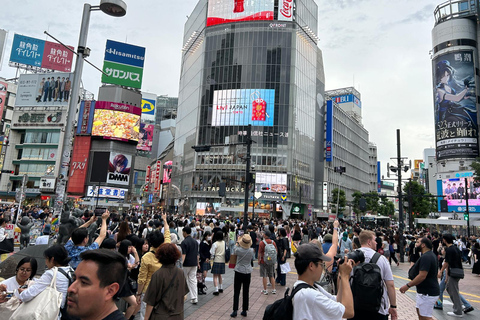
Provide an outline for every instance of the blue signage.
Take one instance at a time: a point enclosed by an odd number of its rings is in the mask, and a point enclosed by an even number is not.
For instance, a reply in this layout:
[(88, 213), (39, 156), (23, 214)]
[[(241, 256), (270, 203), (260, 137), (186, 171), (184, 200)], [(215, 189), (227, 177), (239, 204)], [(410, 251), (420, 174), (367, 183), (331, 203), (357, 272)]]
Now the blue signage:
[(326, 133), (325, 144), (326, 142), (325, 151), (325, 161), (330, 162), (332, 162), (332, 158), (333, 138), (333, 103), (332, 99), (327, 101), (326, 120)]
[(377, 191), (380, 192), (381, 192), (381, 162), (379, 161), (377, 161)]
[(361, 108), (361, 102), (359, 98), (352, 94), (348, 94), (350, 95), (345, 95), (333, 97), (332, 100), (336, 102), (337, 104), (348, 103), (353, 103), (359, 107)]
[(13, 40), (10, 61), (11, 62), (41, 67), (42, 63), (45, 41), (38, 39), (25, 36), (17, 34), (15, 34)]
[(152, 203), (153, 201), (153, 194), (149, 194), (148, 201), (148, 203)]
[(110, 40), (107, 40), (104, 60), (107, 61), (114, 62), (126, 65), (138, 67), (143, 68), (144, 64), (145, 54), (145, 48), (137, 46)]
[(148, 99), (142, 98), (142, 115), (146, 115), (144, 114), (151, 115), (155, 115), (155, 107), (156, 101), (152, 99)]

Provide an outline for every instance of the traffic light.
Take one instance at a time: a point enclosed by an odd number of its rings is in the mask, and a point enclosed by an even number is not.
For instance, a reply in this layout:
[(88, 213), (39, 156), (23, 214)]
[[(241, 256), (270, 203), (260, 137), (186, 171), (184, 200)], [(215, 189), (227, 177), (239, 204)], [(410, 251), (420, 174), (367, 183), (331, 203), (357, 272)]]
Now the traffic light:
[(467, 221), (469, 220), (469, 214), (468, 213), (464, 213), (464, 220)]
[(194, 152), (199, 152), (210, 151), (211, 147), (212, 146), (208, 146), (207, 145), (203, 146), (192, 146), (192, 148), (196, 151)]
[(1, 174), (2, 173), (14, 174), (14, 170), (1, 170)]

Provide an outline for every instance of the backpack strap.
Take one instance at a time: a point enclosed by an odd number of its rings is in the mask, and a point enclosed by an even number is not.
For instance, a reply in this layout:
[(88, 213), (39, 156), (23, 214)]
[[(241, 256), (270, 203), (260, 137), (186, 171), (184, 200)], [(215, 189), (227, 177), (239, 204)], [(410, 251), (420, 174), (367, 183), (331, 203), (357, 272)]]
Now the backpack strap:
[(370, 263), (372, 263), (376, 264), (379, 259), (382, 256), (377, 252), (375, 252), (375, 253), (372, 257), (370, 261)]

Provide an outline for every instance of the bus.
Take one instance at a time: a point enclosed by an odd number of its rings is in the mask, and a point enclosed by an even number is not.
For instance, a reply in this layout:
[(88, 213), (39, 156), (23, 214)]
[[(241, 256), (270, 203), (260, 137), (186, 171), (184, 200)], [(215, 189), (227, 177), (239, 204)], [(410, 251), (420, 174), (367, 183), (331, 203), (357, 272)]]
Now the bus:
[(361, 225), (367, 228), (375, 229), (376, 228), (389, 228), (391, 225), (391, 220), (389, 217), (381, 216), (366, 215), (361, 217)]

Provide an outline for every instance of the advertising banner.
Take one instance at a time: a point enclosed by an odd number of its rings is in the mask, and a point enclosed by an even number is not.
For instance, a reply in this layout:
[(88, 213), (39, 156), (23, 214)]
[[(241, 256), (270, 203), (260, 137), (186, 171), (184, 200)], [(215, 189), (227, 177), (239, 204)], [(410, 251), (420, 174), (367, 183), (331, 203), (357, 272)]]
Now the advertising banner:
[(155, 177), (154, 192), (157, 193), (158, 193), (160, 186), (161, 183), (160, 179), (161, 165), (161, 161), (157, 159), (155, 173)]
[(92, 136), (98, 136), (109, 139), (124, 141), (139, 141), (140, 120), (141, 108), (127, 104), (103, 101), (97, 101), (95, 104), (94, 119), (92, 129)]
[(105, 52), (103, 71), (108, 75), (102, 74), (102, 82), (105, 83), (115, 84), (140, 89), (142, 84), (143, 70), (145, 55), (145, 48), (137, 46), (110, 40), (107, 40)]
[(245, 126), (250, 124), (256, 126), (268, 126), (270, 127), (274, 125), (274, 113), (275, 93), (275, 89), (237, 89), (233, 90), (217, 90), (213, 92), (212, 126)]
[(70, 97), (71, 81), (73, 78), (73, 74), (69, 73), (49, 73), (47, 74), (22, 74), (19, 78), (15, 106), (39, 107), (48, 106), (68, 106), (68, 102)]
[(86, 182), (88, 167), (88, 161), (90, 153), (91, 141), (91, 136), (78, 136), (74, 139), (73, 146), (73, 151), (71, 161), (68, 183), (67, 188), (67, 192), (71, 194), (84, 194), (85, 182)]
[[(438, 194), (442, 194), (447, 202), (449, 212), (462, 212), (466, 211), (466, 192), (468, 192), (468, 196), (469, 212), (480, 212), (480, 187), (476, 187), (473, 185), (474, 179), (473, 172), (462, 172), (455, 174), (455, 178), (437, 180), (438, 190)], [(465, 179), (467, 179), (467, 184), (465, 184)]]
[(475, 75), (474, 54), (472, 50), (463, 50), (452, 52), (436, 57), (433, 61), (433, 79), (435, 110), (436, 155), (437, 161), (453, 158), (475, 158), (479, 156), (478, 147), (478, 130), (476, 104), (476, 94)]
[(287, 174), (257, 172), (255, 177), (256, 191), (261, 192), (265, 192), (286, 193), (287, 191)]
[(5, 103), (7, 93), (8, 83), (3, 81), (0, 81), (0, 120), (2, 119), (4, 107), (6, 102)]
[(208, 0), (207, 27), (210, 26), (227, 23), (243, 21), (264, 20), (274, 20), (274, 0), (260, 0), (256, 1), (234, 0)]
[(124, 199), (128, 190), (129, 189), (125, 189), (112, 187), (101, 186), (100, 188), (97, 186), (88, 186), (87, 196), (90, 197), (97, 197), (97, 193), (99, 198), (109, 198), (120, 199)]
[(328, 99), (327, 103), (326, 116), (326, 127), (325, 148), (325, 161), (328, 162), (332, 162), (332, 158), (333, 158), (332, 154), (333, 142), (333, 101)]
[(149, 191), (150, 178), (151, 170), (151, 166), (147, 166), (146, 169), (145, 182), (145, 186), (144, 191), (147, 192)]
[(117, 184), (129, 186), (129, 181), (132, 162), (132, 156), (119, 153), (111, 152), (110, 155), (108, 170), (107, 179), (107, 183)]
[(79, 117), (77, 127), (77, 132), (76, 130), (77, 135), (90, 135), (92, 131), (93, 122), (95, 106), (95, 101), (87, 100), (86, 101), (82, 101), (80, 106), (79, 113)]
[(140, 126), (139, 134), (139, 138), (137, 146), (137, 150), (148, 151), (149, 153), (152, 149), (153, 139), (154, 129), (154, 125), (152, 124), (147, 124), (141, 123)]
[[(67, 49), (62, 45), (52, 42), (42, 40), (17, 34), (14, 35), (14, 36), (10, 58), (10, 65), (15, 66), (18, 64), (39, 67), (64, 72), (72, 72), (71, 68), (73, 59), (73, 52)], [(68, 46), (70, 49), (74, 50), (74, 47)]]
[(293, 15), (294, 1), (292, 0), (279, 0), (278, 16), (278, 20), (281, 21), (293, 21)]
[(338, 96), (333, 97), (332, 99), (335, 103), (339, 104), (346, 103), (353, 103), (357, 106), (361, 108), (361, 101), (355, 95), (351, 94), (348, 95)]
[(220, 203), (199, 202), (198, 203), (197, 201), (196, 208), (196, 215), (205, 216), (203, 215), (210, 216), (215, 216), (217, 213), (218, 208), (220, 207)]
[(142, 114), (141, 116), (142, 122), (147, 123), (154, 123), (155, 121), (156, 98), (156, 95), (152, 94), (142, 93)]
[(173, 161), (168, 161), (166, 162), (165, 163), (163, 167), (164, 169), (163, 176), (163, 183), (170, 183), (171, 181), (172, 162)]
[(3, 62), (4, 52), (5, 54), (6, 42), (8, 33), (6, 30), (0, 29), (0, 71), (3, 63)]

